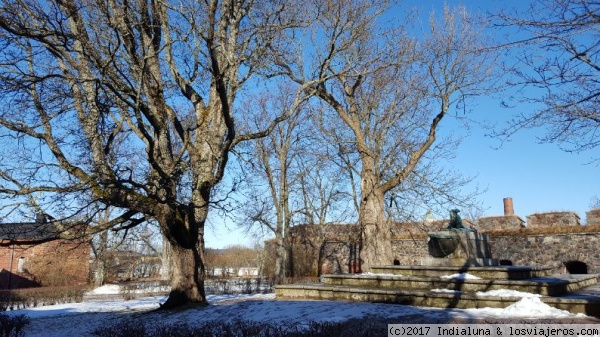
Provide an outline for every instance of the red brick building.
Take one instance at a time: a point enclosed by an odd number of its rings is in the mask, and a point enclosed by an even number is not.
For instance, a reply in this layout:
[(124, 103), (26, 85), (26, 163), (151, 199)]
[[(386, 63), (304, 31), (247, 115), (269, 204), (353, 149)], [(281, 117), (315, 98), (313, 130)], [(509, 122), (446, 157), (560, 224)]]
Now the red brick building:
[(90, 266), (89, 259), (91, 246), (89, 242), (83, 240), (71, 241), (59, 239), (59, 232), (51, 222), (46, 222), (44, 217), (38, 217), (37, 222), (27, 223), (0, 223), (0, 289), (10, 289), (37, 286), (61, 286), (86, 284), (88, 282)]

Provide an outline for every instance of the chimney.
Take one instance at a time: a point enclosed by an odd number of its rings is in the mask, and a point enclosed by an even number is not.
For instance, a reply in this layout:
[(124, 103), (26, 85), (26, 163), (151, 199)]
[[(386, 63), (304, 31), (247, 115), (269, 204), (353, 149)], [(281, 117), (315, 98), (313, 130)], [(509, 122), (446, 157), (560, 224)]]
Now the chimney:
[(514, 215), (513, 201), (511, 197), (508, 197), (503, 199), (504, 209), (504, 216), (510, 216)]
[(46, 223), (46, 217), (44, 213), (39, 212), (37, 213), (36, 214), (36, 218), (35, 220), (36, 224), (42, 224)]

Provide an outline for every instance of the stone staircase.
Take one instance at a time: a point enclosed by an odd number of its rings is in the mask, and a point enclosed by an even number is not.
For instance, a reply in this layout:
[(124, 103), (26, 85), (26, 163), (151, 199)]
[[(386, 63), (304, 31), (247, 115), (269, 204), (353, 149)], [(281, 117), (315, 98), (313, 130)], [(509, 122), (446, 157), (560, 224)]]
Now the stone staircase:
[[(520, 300), (522, 297), (506, 296), (489, 296), (484, 293), (491, 290), (507, 289), (543, 295), (539, 299), (552, 307), (576, 313), (582, 313), (600, 318), (600, 287), (598, 283), (600, 275), (592, 274), (554, 274), (554, 268), (546, 267), (511, 266), (401, 266), (391, 265), (372, 268), (372, 273), (363, 274), (323, 275), (320, 283), (280, 285), (275, 287), (276, 297), (283, 299), (310, 299), (379, 302), (443, 308), (504, 308)], [(466, 275), (479, 278), (459, 277), (447, 277), (451, 275)]]

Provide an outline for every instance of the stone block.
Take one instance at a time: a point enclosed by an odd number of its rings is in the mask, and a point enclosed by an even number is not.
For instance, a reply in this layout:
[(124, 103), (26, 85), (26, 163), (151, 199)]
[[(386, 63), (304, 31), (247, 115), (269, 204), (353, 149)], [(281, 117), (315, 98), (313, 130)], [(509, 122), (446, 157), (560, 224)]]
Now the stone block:
[(521, 228), (525, 226), (525, 221), (516, 215), (509, 215), (507, 216), (499, 216), (483, 217), (479, 219), (476, 225), (477, 229), (481, 231), (506, 230), (513, 230)]
[(578, 215), (574, 212), (550, 212), (548, 213), (538, 213), (530, 215), (526, 217), (527, 221), (527, 227), (543, 227), (566, 226), (580, 226), (580, 219)]
[(587, 212), (586, 213), (586, 224), (589, 225), (600, 225), (600, 208), (596, 208), (598, 209), (593, 209)]

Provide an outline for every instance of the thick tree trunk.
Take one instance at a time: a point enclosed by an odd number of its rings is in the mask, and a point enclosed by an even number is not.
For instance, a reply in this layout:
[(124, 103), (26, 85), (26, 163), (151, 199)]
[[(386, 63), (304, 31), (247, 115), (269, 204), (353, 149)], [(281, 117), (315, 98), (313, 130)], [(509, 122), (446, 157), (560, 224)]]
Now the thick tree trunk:
[(362, 232), (362, 250), (361, 255), (362, 263), (361, 268), (363, 272), (369, 272), (371, 267), (381, 265), (389, 265), (393, 263), (393, 255), (391, 241), (391, 221), (386, 218), (385, 211), (385, 206), (384, 193), (375, 190), (363, 197), (360, 210), (360, 221)]
[[(190, 204), (188, 209), (170, 212), (170, 216), (161, 219), (166, 223), (161, 223), (161, 228), (167, 229), (164, 233), (170, 247), (171, 261), (171, 290), (167, 301), (161, 305), (161, 309), (169, 309), (189, 305), (203, 305), (207, 304), (204, 286), (205, 271), (203, 258), (204, 240), (204, 224), (207, 212), (208, 204), (203, 202), (204, 207), (194, 207), (194, 204)], [(184, 223), (175, 223), (180, 220)]]
[(200, 254), (197, 247), (185, 248), (172, 243), (172, 266), (171, 289), (169, 296), (166, 302), (160, 306), (163, 309), (169, 309), (185, 305), (196, 304), (207, 304), (204, 288), (204, 276), (202, 273)]

